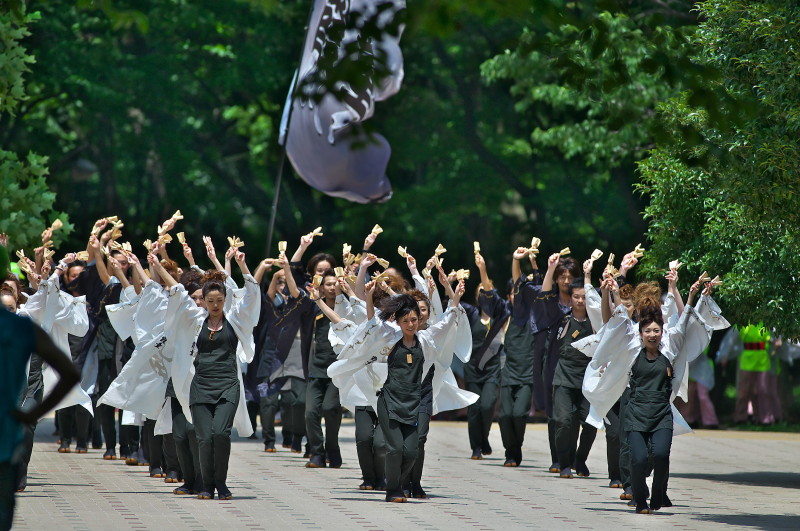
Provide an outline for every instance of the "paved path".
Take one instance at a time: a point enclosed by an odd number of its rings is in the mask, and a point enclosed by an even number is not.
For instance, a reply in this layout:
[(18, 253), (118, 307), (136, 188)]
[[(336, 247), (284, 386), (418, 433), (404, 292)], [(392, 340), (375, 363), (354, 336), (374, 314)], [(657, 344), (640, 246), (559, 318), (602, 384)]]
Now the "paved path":
[(517, 469), (503, 468), (502, 447), (496, 423), (490, 437), (496, 453), (480, 462), (468, 459), (466, 426), (462, 423), (433, 423), (429, 439), (424, 480), (430, 499), (390, 505), (382, 501), (383, 493), (359, 491), (360, 475), (356, 460), (353, 422), (345, 420), (341, 436), (345, 465), (340, 469), (305, 470), (303, 458), (285, 451), (267, 455), (259, 441), (234, 440), (229, 485), (235, 497), (232, 501), (204, 501), (171, 495), (173, 486), (149, 477), (145, 467), (129, 467), (118, 461), (102, 461), (102, 450), (89, 450), (88, 455), (58, 454), (52, 436), (52, 421), (45, 420), (37, 431), (28, 489), (19, 496), (14, 529), (118, 529), (227, 529), (337, 529), (360, 530), (395, 529), (626, 529), (800, 529), (800, 435), (744, 432), (702, 431), (674, 439), (669, 493), (676, 506), (653, 515), (637, 515), (618, 499), (620, 489), (609, 489), (605, 471), (605, 439), (599, 434), (588, 463), (593, 477), (562, 480), (546, 472), (549, 461), (544, 424), (528, 425), (523, 466)]

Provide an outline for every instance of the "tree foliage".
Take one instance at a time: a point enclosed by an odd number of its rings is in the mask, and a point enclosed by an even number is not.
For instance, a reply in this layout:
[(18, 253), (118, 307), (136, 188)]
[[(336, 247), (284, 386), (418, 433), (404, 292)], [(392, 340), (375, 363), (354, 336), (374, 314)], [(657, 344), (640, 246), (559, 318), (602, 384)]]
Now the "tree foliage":
[[(45, 177), (47, 173), (47, 158), (30, 152), (22, 160), (15, 152), (4, 150), (0, 144), (0, 233), (13, 234), (10, 245), (17, 249), (41, 244), (40, 234), (45, 228), (45, 223), (59, 217), (66, 224), (56, 236), (58, 240), (72, 229), (66, 214), (53, 211), (55, 195), (49, 188)], [(28, 26), (38, 18), (34, 15), (25, 15), (22, 5), (14, 5), (0, 14), (0, 84), (0, 131), (4, 131), (10, 120), (27, 99), (25, 88), (25, 77), (35, 60), (20, 42), (30, 34)]]
[[(728, 317), (739, 323), (763, 321), (789, 337), (800, 337), (800, 242), (798, 238), (800, 178), (798, 174), (800, 90), (795, 80), (800, 72), (800, 9), (795, 4), (771, 1), (751, 2), (731, 0), (702, 2), (698, 7), (704, 19), (697, 36), (698, 58), (720, 69), (724, 75), (710, 87), (732, 98), (752, 100), (757, 112), (746, 112), (738, 127), (720, 128), (705, 112), (692, 103), (691, 94), (683, 94), (662, 105), (663, 128), (674, 135), (671, 142), (655, 149), (641, 164), (643, 182), (640, 190), (651, 198), (646, 212), (653, 249), (647, 263), (652, 272), (676, 257), (690, 265), (684, 277), (693, 277), (703, 270), (724, 275), (721, 296)], [(690, 130), (699, 142), (687, 141), (682, 132)]]

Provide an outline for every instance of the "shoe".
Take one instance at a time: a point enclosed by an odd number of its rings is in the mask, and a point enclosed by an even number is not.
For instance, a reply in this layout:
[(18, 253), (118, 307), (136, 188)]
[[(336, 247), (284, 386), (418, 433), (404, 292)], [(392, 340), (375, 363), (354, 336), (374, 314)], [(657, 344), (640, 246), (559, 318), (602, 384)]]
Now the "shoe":
[(381, 480), (375, 484), (375, 489), (373, 490), (380, 491), (386, 491), (387, 486), (385, 480)]
[(137, 459), (138, 463), (138, 466), (149, 466), (149, 460), (146, 458), (144, 450), (141, 447), (138, 451)]
[(623, 500), (632, 500), (632, 489), (629, 487), (624, 489), (623, 493), (620, 494), (620, 499)]
[(135, 453), (134, 454), (130, 456), (125, 459), (125, 464), (130, 466), (134, 466), (138, 465), (138, 460)]
[(164, 478), (166, 475), (160, 467), (151, 467), (150, 470), (150, 477), (155, 478)]
[(217, 496), (219, 500), (230, 500), (234, 497), (231, 492), (226, 485), (222, 485), (217, 488)]
[(341, 468), (342, 464), (342, 458), (341, 454), (339, 450), (334, 450), (328, 453), (329, 459), (328, 463), (331, 468), (337, 468), (335, 469)]
[(264, 451), (267, 453), (276, 453), (277, 451), (273, 443), (268, 445), (266, 443), (265, 446)]
[(173, 494), (178, 495), (191, 495), (196, 494), (196, 493), (190, 485), (185, 484), (173, 490)]
[(292, 447), (290, 443), (283, 442), (281, 446), (285, 449), (291, 449)]
[(652, 509), (645, 505), (646, 506), (636, 508), (636, 513), (639, 514), (652, 514)]
[(483, 455), (480, 449), (474, 449), (472, 453), (471, 458), (473, 460), (479, 460), (483, 459)]
[(518, 465), (518, 463), (513, 459), (510, 458), (506, 459), (503, 466), (506, 467), (517, 467)]
[(673, 504), (667, 495), (665, 493), (661, 506), (665, 508), (674, 506), (673, 505)]
[(75, 450), (75, 453), (78, 454), (86, 454), (88, 451), (89, 450), (85, 447), (77, 446)]
[(411, 497), (418, 499), (427, 499), (427, 495), (423, 488), (417, 483), (413, 483), (411, 490)]
[(487, 445), (486, 447), (481, 449), (481, 451), (482, 455), (487, 456), (493, 455), (492, 454), (492, 449), (491, 447)]
[(312, 456), (306, 464), (305, 467), (308, 468), (325, 468), (326, 464), (324, 458), (321, 456)]
[(574, 466), (576, 474), (580, 477), (588, 477), (590, 476), (590, 472), (588, 468), (585, 463), (585, 462), (581, 463), (576, 463)]
[(214, 491), (213, 487), (204, 487), (203, 490), (198, 493), (197, 498), (203, 500), (210, 500), (214, 498)]
[(408, 502), (406, 497), (396, 496), (389, 497), (387, 496), (386, 500), (387, 502), (396, 503), (404, 503)]
[(20, 479), (17, 485), (15, 492), (19, 493), (24, 492), (27, 486), (27, 473), (20, 478)]
[(559, 464), (557, 463), (553, 463), (549, 468), (548, 472), (551, 473), (560, 473), (561, 469)]
[(108, 449), (107, 449), (103, 456), (104, 461), (105, 460), (116, 460), (117, 458), (115, 449), (110, 448)]
[(572, 473), (572, 470), (568, 467), (561, 469), (560, 474), (560, 478), (571, 479), (574, 477)]
[(98, 443), (95, 441), (93, 442), (92, 443), (92, 449), (102, 449), (103, 447), (102, 442)]
[(126, 446), (120, 445), (119, 454), (119, 459), (124, 461), (128, 458), (130, 451), (128, 445), (124, 445)]
[(359, 490), (368, 490), (370, 491), (375, 490), (375, 486), (374, 482), (365, 480), (365, 482), (364, 480), (360, 486), (359, 484)]
[(177, 471), (171, 470), (166, 474), (165, 479), (164, 478), (165, 483), (179, 483), (180, 481), (179, 474)]
[(611, 480), (609, 484), (609, 488), (623, 488), (623, 484), (621, 480)]
[(636, 502), (631, 499), (625, 504), (630, 507), (634, 507), (636, 506)]
[(70, 447), (71, 443), (71, 441), (67, 440), (62, 440), (58, 449), (59, 454), (60, 453), (70, 453), (71, 451)]

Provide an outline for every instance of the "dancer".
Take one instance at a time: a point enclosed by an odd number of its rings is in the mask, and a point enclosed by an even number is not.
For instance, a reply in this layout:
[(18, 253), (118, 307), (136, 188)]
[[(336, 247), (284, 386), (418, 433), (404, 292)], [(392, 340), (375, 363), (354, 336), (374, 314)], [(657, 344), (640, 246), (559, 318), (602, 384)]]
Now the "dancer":
[(502, 299), (488, 275), (484, 257), (477, 251), (474, 258), (481, 277), (481, 289), (478, 301), (484, 314), (495, 315), (497, 320), (507, 320), (504, 342), (506, 358), (501, 372), (502, 384), (500, 395), (500, 406), (499, 425), (505, 451), (505, 467), (518, 467), (522, 460), (522, 448), (533, 392), (533, 335), (530, 330), (528, 314), (520, 311), (514, 304), (514, 284), (513, 280), (508, 283), (507, 299)]
[[(412, 470), (418, 448), (418, 413), (421, 397), (421, 381), (438, 355), (449, 356), (462, 347), (457, 344), (468, 338), (466, 313), (459, 303), (465, 289), (461, 281), (442, 320), (424, 331), (419, 331), (419, 308), (414, 298), (406, 294), (395, 295), (386, 300), (380, 314), (380, 319), (376, 317), (373, 299), (375, 288), (374, 281), (367, 285), (367, 322), (359, 327), (340, 355), (340, 360), (328, 370), (335, 382), (339, 378), (346, 380), (365, 366), (377, 361), (388, 363), (388, 375), (376, 404), (376, 410), (387, 445), (386, 470), (387, 491), (386, 502), (407, 502), (402, 487)], [(478, 398), (470, 393), (461, 397), (473, 403)], [(434, 397), (438, 386), (434, 378)], [(440, 280), (448, 284), (442, 272)]]
[[(176, 337), (176, 357), (191, 354), (194, 358), (195, 375), (191, 380), (189, 399), (192, 418), (198, 441), (201, 473), (204, 483), (203, 489), (198, 495), (198, 499), (213, 499), (215, 489), (219, 499), (232, 499), (232, 494), (226, 485), (230, 448), (230, 436), (235, 417), (244, 416), (244, 427), (237, 427), (241, 436), (247, 436), (252, 430), (246, 411), (238, 411), (243, 392), (236, 348), (241, 347), (244, 354), (243, 362), (250, 362), (254, 354), (252, 331), (258, 320), (259, 306), (259, 287), (246, 265), (244, 252), (236, 251), (234, 257), (245, 279), (244, 295), (225, 312), (227, 289), (223, 283), (210, 281), (203, 284), (203, 297), (206, 304), (207, 312), (197, 306), (187, 295), (185, 289), (169, 276), (153, 255), (149, 255), (148, 260), (170, 288), (170, 298), (168, 310), (168, 323), (174, 328)], [(196, 345), (197, 351), (182, 353), (182, 345)]]

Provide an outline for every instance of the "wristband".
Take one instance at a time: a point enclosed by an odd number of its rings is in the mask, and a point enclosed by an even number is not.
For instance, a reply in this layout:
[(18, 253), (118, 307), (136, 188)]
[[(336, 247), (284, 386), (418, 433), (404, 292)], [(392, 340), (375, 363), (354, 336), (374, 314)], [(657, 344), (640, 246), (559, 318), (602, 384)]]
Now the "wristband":
[(67, 264), (62, 260), (63, 261), (60, 261), (56, 267), (57, 269), (61, 269), (64, 270), (67, 268)]

